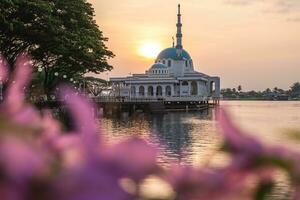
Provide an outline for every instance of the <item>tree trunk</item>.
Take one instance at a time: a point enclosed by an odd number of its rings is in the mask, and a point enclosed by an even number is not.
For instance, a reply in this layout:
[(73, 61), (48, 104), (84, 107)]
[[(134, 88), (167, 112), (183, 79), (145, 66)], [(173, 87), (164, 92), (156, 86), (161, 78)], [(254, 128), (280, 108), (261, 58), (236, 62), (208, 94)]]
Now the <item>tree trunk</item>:
[(50, 95), (49, 84), (49, 72), (47, 68), (46, 67), (44, 71), (45, 73), (43, 85), (43, 90), (45, 95), (46, 95), (48, 101), (50, 99)]

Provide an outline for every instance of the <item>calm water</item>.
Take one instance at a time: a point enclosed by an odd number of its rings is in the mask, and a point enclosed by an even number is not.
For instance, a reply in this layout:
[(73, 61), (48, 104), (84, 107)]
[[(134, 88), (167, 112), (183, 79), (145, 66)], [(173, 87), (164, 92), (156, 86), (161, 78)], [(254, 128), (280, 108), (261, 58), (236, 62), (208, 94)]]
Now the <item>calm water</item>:
[[(138, 135), (144, 138), (151, 143), (159, 146), (161, 152), (158, 160), (163, 164), (167, 165), (172, 162), (187, 164), (191, 164), (199, 166), (206, 164), (217, 164), (224, 163), (224, 156), (218, 151), (222, 140), (221, 136), (218, 132), (215, 119), (214, 109), (202, 112), (176, 112), (160, 115), (146, 115), (141, 113), (134, 116), (129, 117), (125, 115), (118, 118), (101, 118), (101, 125), (102, 132), (105, 133), (108, 143), (114, 143), (133, 135)], [(291, 130), (300, 129), (300, 102), (278, 102), (256, 101), (226, 101), (221, 103), (229, 110), (234, 121), (245, 131), (261, 139), (263, 142), (283, 145), (287, 145), (300, 151), (300, 141), (292, 140), (287, 133)], [(276, 189), (269, 199), (289, 199), (289, 191), (287, 191), (288, 180), (283, 176), (279, 175)]]
[[(146, 115), (141, 113), (134, 116), (129, 117), (125, 115), (118, 118), (102, 118), (101, 128), (106, 135), (108, 142), (115, 142), (125, 138), (131, 135), (138, 135), (149, 141), (150, 143), (158, 145), (161, 150), (160, 161), (165, 164), (172, 162), (176, 162), (197, 165), (206, 164), (209, 158), (217, 161), (222, 158), (216, 155), (221, 141), (221, 137), (217, 130), (213, 108), (212, 110), (201, 112), (175, 112), (159, 115)], [(221, 103), (225, 105), (230, 112), (235, 122), (245, 131), (256, 136), (265, 142), (285, 144), (291, 146), (296, 149), (300, 147), (300, 143), (290, 139), (286, 133), (290, 129), (300, 129), (300, 102), (237, 101), (226, 101)]]

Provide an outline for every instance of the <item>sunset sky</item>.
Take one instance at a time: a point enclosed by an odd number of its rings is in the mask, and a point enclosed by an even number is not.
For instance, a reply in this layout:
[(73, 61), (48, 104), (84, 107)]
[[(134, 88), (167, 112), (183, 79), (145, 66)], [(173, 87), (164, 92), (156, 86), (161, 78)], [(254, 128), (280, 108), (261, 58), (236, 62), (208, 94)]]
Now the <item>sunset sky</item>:
[(222, 88), (242, 86), (244, 90), (261, 90), (269, 87), (274, 89), (275, 86), (286, 89), (293, 83), (300, 80), (300, 0), (183, 0), (179, 1), (169, 0), (153, 0), (149, 1), (139, 0), (88, 0), (95, 8), (96, 20), (105, 36), (109, 38), (107, 45), (117, 56), (109, 61), (114, 66), (114, 70), (102, 76), (103, 78), (129, 75), (129, 73), (142, 73), (150, 67), (154, 60), (141, 53), (146, 44), (156, 48), (163, 49), (172, 46), (172, 38), (176, 33), (176, 20), (177, 4), (181, 2), (183, 18), (183, 46), (192, 56), (196, 70), (207, 74), (221, 76)]

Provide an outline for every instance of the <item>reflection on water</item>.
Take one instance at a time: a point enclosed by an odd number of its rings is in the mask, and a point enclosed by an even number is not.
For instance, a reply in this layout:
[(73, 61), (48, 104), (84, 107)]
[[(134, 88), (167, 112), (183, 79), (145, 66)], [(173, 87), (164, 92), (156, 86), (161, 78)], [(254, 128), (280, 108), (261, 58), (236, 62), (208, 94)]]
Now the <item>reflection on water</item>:
[(172, 112), (167, 114), (147, 115), (141, 113), (134, 116), (129, 117), (125, 115), (118, 118), (103, 118), (101, 121), (101, 128), (106, 135), (109, 142), (114, 142), (131, 135), (138, 135), (144, 137), (151, 143), (158, 146), (161, 150), (160, 157), (160, 161), (166, 164), (172, 162), (176, 162), (194, 164), (200, 164), (202, 159), (204, 161), (206, 156), (217, 148), (219, 138), (216, 132), (215, 119), (213, 109), (194, 112)]
[[(134, 116), (124, 115), (117, 118), (101, 118), (101, 130), (105, 134), (108, 141), (113, 143), (131, 135), (138, 135), (144, 138), (153, 144), (158, 145), (161, 151), (160, 161), (164, 163), (177, 162), (197, 165), (201, 165), (217, 151), (221, 140), (221, 136), (217, 132), (214, 109), (204, 111), (186, 112), (173, 112), (165, 114), (150, 115), (139, 113)], [(294, 144), (291, 146), (300, 147), (299, 141), (290, 141), (285, 132), (286, 128), (296, 128), (300, 129), (300, 102), (285, 102), (251, 101), (230, 101), (226, 102), (222, 102), (231, 113), (235, 122), (243, 129), (259, 138), (264, 142), (268, 142), (284, 144)]]
[(230, 111), (236, 123), (250, 134), (254, 135), (264, 142), (265, 142), (283, 145), (288, 145), (289, 147), (293, 147), (297, 150), (299, 150), (300, 145), (299, 141), (291, 140), (288, 136), (287, 131), (290, 129), (300, 129), (300, 101), (288, 101), (284, 102), (276, 101), (245, 101), (247, 102), (239, 101), (234, 101), (230, 102), (222, 102)]
[[(129, 117), (125, 115), (118, 118), (101, 118), (101, 130), (106, 136), (108, 142), (113, 143), (118, 141), (131, 135), (138, 135), (144, 138), (151, 143), (157, 145), (161, 151), (159, 158), (160, 162), (166, 165), (171, 162), (190, 164), (197, 165), (202, 165), (212, 158), (220, 162), (224, 157), (217, 155), (221, 140), (221, 136), (217, 132), (215, 117), (213, 109), (205, 111), (189, 112), (175, 112), (159, 115), (147, 115), (142, 113)], [(299, 150), (300, 145), (299, 141), (290, 140), (285, 132), (286, 128), (295, 128), (300, 130), (300, 102), (273, 102), (251, 101), (230, 101), (228, 102), (222, 102), (232, 114), (234, 120), (241, 128), (254, 135), (264, 142), (292, 146)], [(286, 190), (287, 182), (284, 178), (280, 178), (277, 184), (277, 188), (274, 195), (270, 199), (288, 199), (288, 193)]]

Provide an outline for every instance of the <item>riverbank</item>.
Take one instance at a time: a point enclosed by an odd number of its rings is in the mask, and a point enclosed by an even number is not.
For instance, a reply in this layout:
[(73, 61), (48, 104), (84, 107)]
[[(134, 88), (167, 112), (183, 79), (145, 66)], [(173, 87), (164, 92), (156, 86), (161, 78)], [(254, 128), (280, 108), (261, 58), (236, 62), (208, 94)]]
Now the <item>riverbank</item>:
[(222, 101), (300, 101), (300, 99), (274, 99), (258, 98), (222, 98)]

